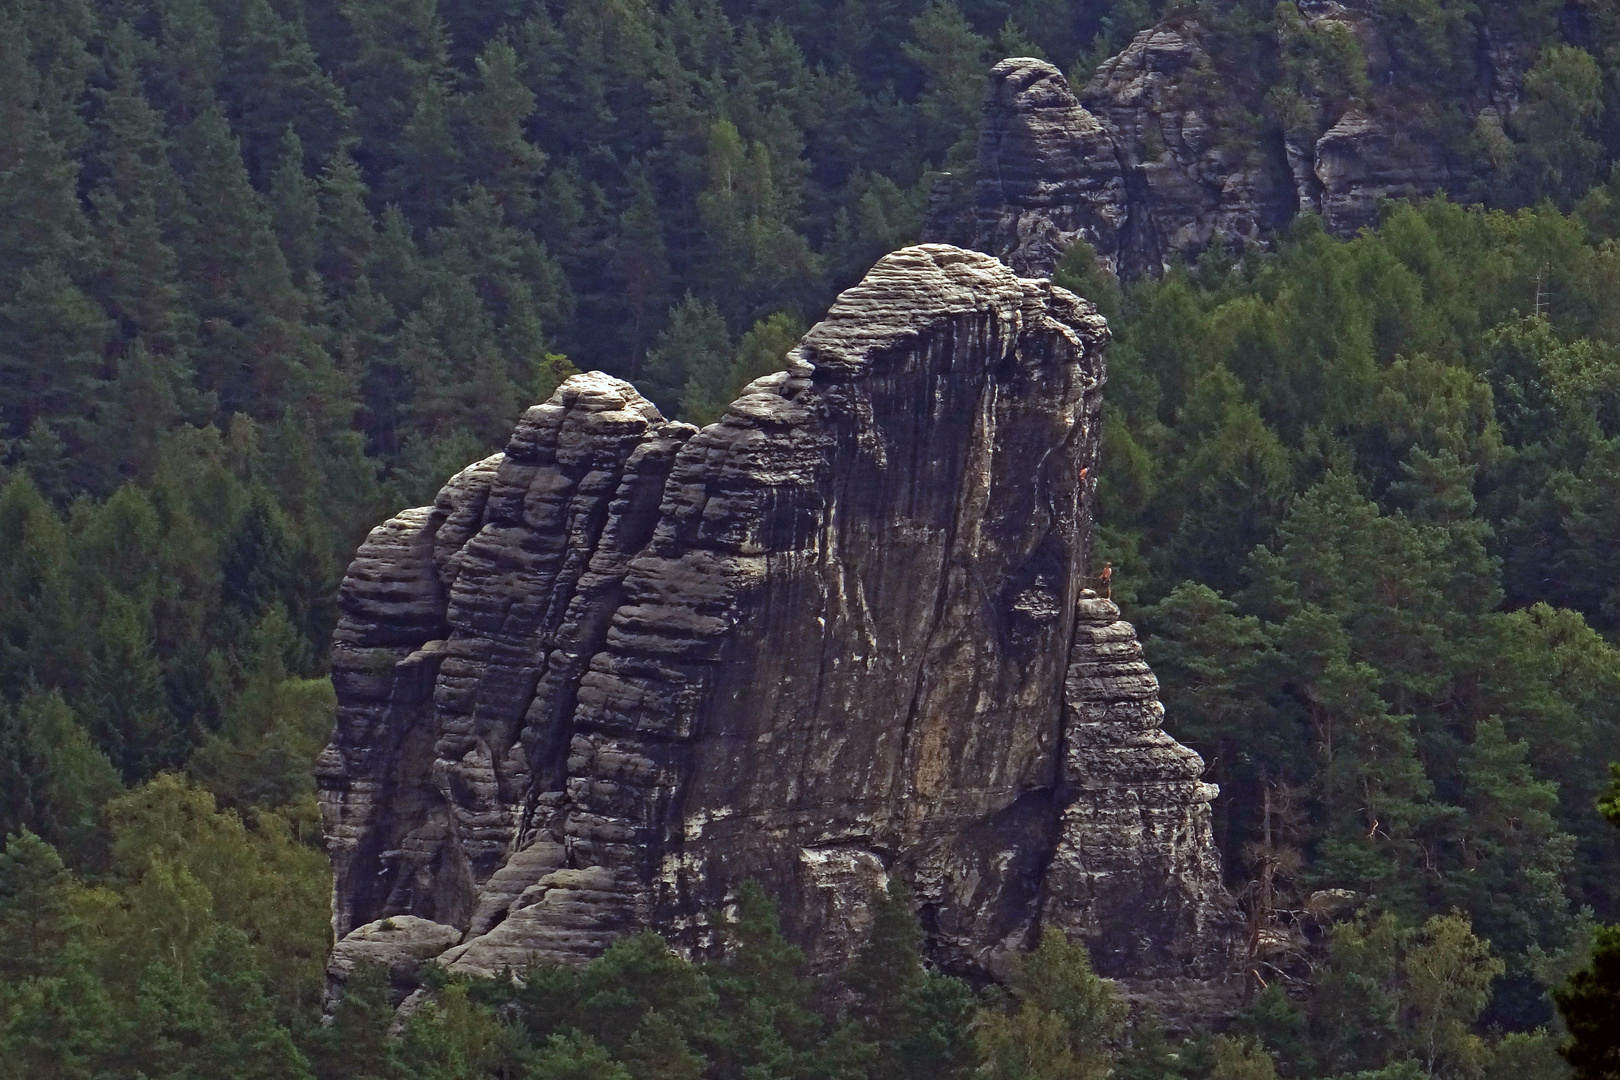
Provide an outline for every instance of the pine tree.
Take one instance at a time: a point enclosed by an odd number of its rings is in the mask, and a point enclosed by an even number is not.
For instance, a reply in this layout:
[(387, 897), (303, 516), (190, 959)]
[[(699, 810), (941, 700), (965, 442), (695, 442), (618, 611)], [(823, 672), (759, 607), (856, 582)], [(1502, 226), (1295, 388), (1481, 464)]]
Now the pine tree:
[(954, 3), (935, 0), (911, 21), (913, 42), (901, 46), (905, 57), (922, 68), (926, 90), (918, 105), (928, 124), (925, 147), (930, 156), (943, 151), (946, 166), (959, 168), (970, 163), (977, 135), (977, 123), (990, 43), (975, 32)]
[(785, 370), (787, 362), (787, 354), (798, 342), (806, 330), (801, 320), (787, 312), (779, 312), (759, 321), (739, 339), (735, 357), (728, 374), (728, 383), (725, 395), (728, 401), (736, 397), (747, 384), (758, 378)]
[(913, 910), (910, 891), (898, 876), (893, 876), (884, 891), (872, 894), (872, 927), (866, 942), (841, 978), (856, 997), (850, 1011), (862, 1038), (875, 1046), (876, 1053), (869, 1072), (873, 1077), (902, 1077), (940, 1075), (939, 1067), (953, 1062), (930, 1061), (918, 1053), (918, 1039), (926, 1027), (924, 1001), (931, 982), (922, 962), (923, 931)]
[(806, 1059), (822, 1031), (819, 1017), (810, 1008), (811, 983), (803, 977), (804, 952), (783, 937), (776, 906), (757, 881), (749, 880), (738, 889), (736, 917), (725, 926), (727, 945), (723, 960), (704, 971), (717, 999), (716, 1030), (703, 1044), (717, 1075), (746, 1075), (753, 1072), (789, 1073), (796, 1063)]
[[(1552, 994), (1572, 1038), (1559, 1050), (1573, 1069), (1576, 1080), (1611, 1080), (1620, 1074), (1620, 925), (1602, 927), (1593, 941), (1590, 962)], [(1615, 781), (1598, 808), (1609, 823), (1620, 829), (1620, 766), (1610, 766)]]
[(1404, 934), (1395, 916), (1385, 913), (1377, 918), (1339, 923), (1329, 930), (1327, 955), (1312, 988), (1312, 999), (1309, 1012), (1318, 1065), (1335, 1075), (1357, 1071), (1372, 1071), (1384, 1067), (1397, 1053), (1400, 1035), (1399, 1020), (1400, 1007), (1399, 950)]
[(608, 1051), (588, 1035), (577, 1032), (568, 1032), (552, 1036), (536, 1054), (528, 1068), (527, 1077), (531, 1080), (631, 1080), (631, 1075), (620, 1062), (613, 1060)]
[(642, 1019), (625, 1044), (620, 1057), (631, 1080), (700, 1080), (705, 1074), (706, 1058), (693, 1050), (677, 1024), (660, 1012), (649, 1012)]
[(1462, 802), (1468, 812), (1467, 826), (1462, 830), (1462, 857), (1455, 873), (1448, 875), (1446, 890), (1499, 950), (1513, 957), (1535, 944), (1554, 943), (1568, 932), (1569, 912), (1562, 882), (1571, 871), (1575, 842), (1557, 823), (1558, 785), (1538, 779), (1529, 763), (1530, 745), (1510, 739), (1502, 719), (1491, 717), (1479, 725), (1460, 769), (1466, 789)]
[(1123, 1032), (1127, 1009), (1112, 987), (1094, 974), (1086, 947), (1069, 942), (1060, 931), (1050, 928), (1044, 932), (1038, 947), (1020, 959), (1009, 982), (1019, 1008), (1010, 1018), (995, 1011), (987, 1017), (983, 1043), (992, 1074), (1010, 1077), (1018, 1074), (1094, 1078), (1106, 1076), (1112, 1068), (1113, 1047)]
[(1274, 1060), (1260, 1041), (1252, 1038), (1234, 1038), (1226, 1036), (1220, 1036), (1215, 1039), (1212, 1047), (1214, 1060), (1210, 1080), (1276, 1080), (1278, 1074)]
[(648, 931), (618, 941), (580, 974), (581, 998), (576, 1015), (580, 1027), (612, 1051), (620, 1051), (631, 1034), (651, 1015), (660, 1015), (679, 1030), (699, 1032), (709, 1025), (716, 995), (698, 968), (673, 953), (667, 943), (655, 933)]

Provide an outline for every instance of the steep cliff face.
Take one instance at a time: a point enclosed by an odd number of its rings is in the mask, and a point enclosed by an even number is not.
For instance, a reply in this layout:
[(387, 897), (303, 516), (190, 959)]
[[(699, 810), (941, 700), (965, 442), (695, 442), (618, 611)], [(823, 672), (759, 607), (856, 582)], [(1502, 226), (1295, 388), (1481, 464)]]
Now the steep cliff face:
[[(959, 179), (946, 175), (935, 189), (923, 239), (964, 245), (999, 256), (1024, 275), (1047, 276), (1075, 241), (1091, 243), (1103, 265), (1124, 278), (1162, 272), (1174, 257), (1192, 259), (1218, 240), (1232, 251), (1265, 244), (1300, 211), (1318, 212), (1331, 232), (1344, 236), (1377, 221), (1378, 201), (1458, 190), (1470, 174), (1441, 118), (1449, 112), (1497, 130), (1519, 102), (1528, 52), (1504, 29), (1482, 31), (1478, 77), (1456, 100), (1431, 100), (1409, 92), (1410, 73), (1398, 73), (1380, 6), (1363, 0), (1300, 0), (1290, 18), (1277, 20), (1267, 62), (1284, 70), (1270, 90), (1228, 55), (1219, 31), (1182, 11), (1138, 35), (1125, 50), (1102, 64), (1078, 95), (1054, 66), (1031, 57), (1003, 60), (990, 71), (971, 204), (965, 213)], [(1350, 66), (1330, 78), (1321, 73), (1338, 57)]]
[(335, 874), (335, 970), (377, 950), (485, 973), (540, 958), (581, 962), (630, 929), (651, 925), (694, 952), (715, 945), (704, 917), (757, 877), (782, 901), (785, 924), (824, 969), (846, 962), (863, 935), (870, 892), (898, 873), (915, 892), (935, 960), (953, 971), (993, 972), (1046, 921), (1088, 937), (1105, 972), (1146, 977), (1209, 973), (1221, 964), (1217, 880), (1201, 761), (1160, 732), (1156, 687), (1116, 609), (1082, 591), (1090, 525), (1086, 469), (1094, 468), (1106, 327), (1090, 304), (978, 253), (932, 244), (888, 255), (789, 353), (787, 370), (752, 383), (719, 422), (701, 430), (666, 420), (629, 385), (596, 372), (576, 377), (522, 419), (505, 452), (462, 471), (430, 507), (407, 511), (372, 532), (345, 580), (333, 661), (340, 715), (318, 771)]

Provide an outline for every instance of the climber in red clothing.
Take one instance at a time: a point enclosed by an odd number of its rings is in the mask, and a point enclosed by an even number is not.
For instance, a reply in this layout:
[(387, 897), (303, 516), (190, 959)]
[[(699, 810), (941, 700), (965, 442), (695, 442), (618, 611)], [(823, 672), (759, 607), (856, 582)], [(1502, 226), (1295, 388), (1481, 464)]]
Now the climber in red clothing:
[(1111, 601), (1111, 587), (1112, 569), (1111, 562), (1105, 561), (1104, 566), (1097, 576), (1097, 581), (1105, 587), (1105, 597)]

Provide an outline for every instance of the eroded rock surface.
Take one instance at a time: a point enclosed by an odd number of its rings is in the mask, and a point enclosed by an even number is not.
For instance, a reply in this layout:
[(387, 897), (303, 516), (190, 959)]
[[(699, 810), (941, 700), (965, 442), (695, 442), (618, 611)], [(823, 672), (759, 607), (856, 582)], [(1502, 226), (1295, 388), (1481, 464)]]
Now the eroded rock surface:
[(1219, 963), (1218, 882), (1201, 761), (1161, 733), (1152, 677), (1113, 606), (1083, 593), (1090, 529), (1086, 468), (1094, 472), (1106, 326), (1089, 303), (977, 252), (930, 244), (887, 255), (787, 356), (787, 370), (752, 383), (719, 422), (701, 430), (666, 420), (628, 384), (597, 373), (577, 376), (522, 419), (505, 452), (459, 473), (430, 507), (407, 511), (373, 531), (346, 578), (334, 651), (339, 724), (318, 768), (334, 869), (336, 933), (375, 936), (377, 920), (408, 914), (455, 931), (437, 959), (457, 970), (491, 972), (535, 958), (580, 963), (622, 934), (649, 925), (695, 953), (715, 946), (705, 918), (755, 877), (781, 900), (785, 924), (824, 969), (847, 962), (866, 930), (870, 892), (898, 873), (912, 886), (936, 961), (950, 970), (993, 974), (1048, 921), (1089, 939), (1105, 973), (1145, 977), (1209, 974)]

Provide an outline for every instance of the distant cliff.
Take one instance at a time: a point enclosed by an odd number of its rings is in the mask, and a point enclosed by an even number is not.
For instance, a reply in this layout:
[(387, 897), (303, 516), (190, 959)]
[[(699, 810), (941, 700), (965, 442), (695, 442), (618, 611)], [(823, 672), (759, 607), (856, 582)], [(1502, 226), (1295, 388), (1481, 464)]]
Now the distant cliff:
[(1227, 46), (1223, 29), (1185, 10), (1138, 34), (1125, 50), (1102, 64), (1078, 94), (1055, 66), (1030, 57), (1005, 59), (991, 70), (973, 184), (947, 174), (936, 186), (922, 238), (975, 248), (1002, 257), (1019, 273), (1045, 277), (1075, 241), (1089, 242), (1106, 268), (1125, 278), (1161, 272), (1177, 257), (1191, 261), (1217, 241), (1233, 252), (1266, 244), (1300, 212), (1319, 213), (1329, 231), (1343, 237), (1376, 222), (1380, 199), (1463, 193), (1476, 168), (1475, 143), (1504, 138), (1504, 124), (1521, 102), (1527, 53), (1507, 29), (1482, 28), (1475, 76), (1450, 98), (1411, 92), (1409, 71), (1398, 82), (1388, 20), (1370, 0), (1303, 0), (1275, 19), (1266, 80), (1244, 63), (1257, 58)]
[(754, 877), (783, 902), (784, 924), (823, 970), (848, 961), (866, 928), (870, 893), (898, 874), (916, 897), (933, 959), (951, 972), (993, 974), (1045, 924), (1086, 939), (1103, 973), (1124, 977), (1210, 976), (1223, 965), (1219, 876), (1201, 760), (1162, 733), (1156, 683), (1117, 608), (1085, 590), (1106, 326), (1088, 302), (973, 251), (923, 245), (885, 256), (788, 355), (787, 370), (752, 383), (719, 422), (701, 430), (667, 420), (628, 384), (597, 373), (578, 376), (524, 416), (503, 453), (464, 469), (429, 507), (406, 511), (373, 531), (345, 579), (333, 660), (338, 728), (318, 767), (335, 883), (336, 975), (362, 954), (487, 973), (537, 957), (575, 963), (597, 955), (614, 937), (648, 925), (697, 953), (715, 945), (704, 918)]

